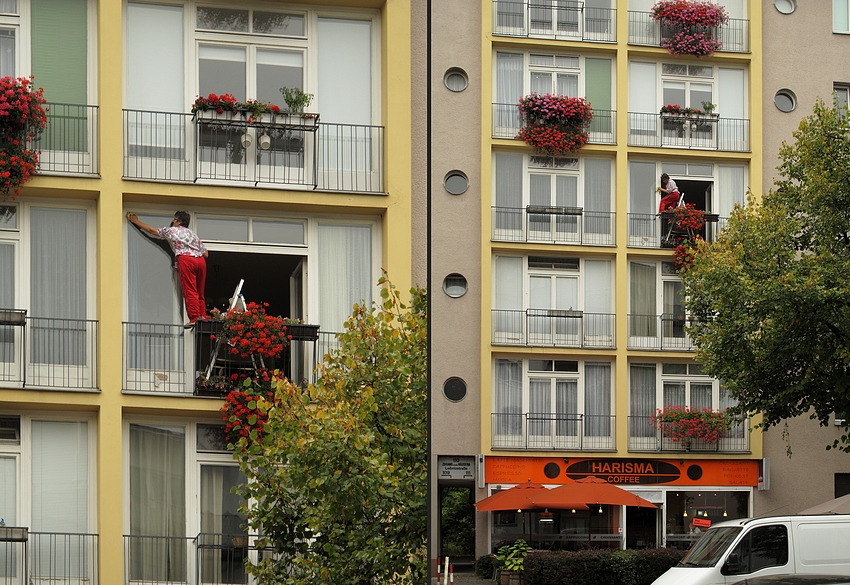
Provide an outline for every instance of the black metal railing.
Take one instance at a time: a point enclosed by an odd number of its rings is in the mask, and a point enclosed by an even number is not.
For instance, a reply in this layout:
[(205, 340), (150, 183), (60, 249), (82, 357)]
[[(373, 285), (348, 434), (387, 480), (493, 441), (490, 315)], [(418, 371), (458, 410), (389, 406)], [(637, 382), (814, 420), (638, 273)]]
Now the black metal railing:
[(540, 309), (512, 310), (492, 309), (492, 344), (497, 345), (531, 346), (538, 347), (615, 348), (615, 315), (586, 313), (578, 310)]
[(628, 321), (629, 335), (627, 349), (659, 350), (690, 351), (694, 349), (693, 343), (686, 329), (691, 326), (693, 320), (685, 315), (664, 314), (660, 315), (646, 315), (628, 314)]
[(583, 2), (576, 0), (531, 0), (519, 1), (493, 0), (493, 34), (501, 36), (532, 37), (600, 42), (616, 42), (616, 9), (585, 7)]
[(40, 151), (40, 172), (82, 175), (97, 175), (99, 170), (98, 127), (98, 107), (90, 105), (47, 103), (47, 123), (42, 133), (33, 143), (33, 148)]
[(98, 322), (94, 320), (29, 317), (24, 309), (0, 309), (0, 380), (27, 386), (76, 389), (94, 389), (98, 388), (97, 373)]
[(18, 585), (28, 583), (28, 569), (27, 556), (29, 535), (27, 527), (0, 526), (0, 585)]
[(748, 152), (750, 148), (750, 121), (746, 119), (723, 118), (714, 116), (688, 117), (677, 115), (629, 112), (628, 146), (653, 147), (673, 147), (687, 149), (698, 149), (734, 152)]
[(124, 535), (124, 561), (125, 585), (185, 585), (193, 582), (194, 573), (191, 569), (190, 562), (193, 556), (195, 539), (190, 537), (146, 536)]
[(196, 566), (196, 583), (205, 585), (248, 584), (248, 575), (245, 569), (245, 563), (249, 556), (249, 551), (254, 549), (250, 544), (255, 538), (249, 536), (245, 533), (231, 535), (212, 533), (201, 533), (195, 538)]
[(524, 208), (513, 208), (492, 206), (492, 232), (491, 236), (493, 241), (611, 246), (615, 245), (615, 213), (584, 210), (580, 208), (528, 206)]
[[(518, 110), (517, 104), (493, 103), (492, 108), (493, 123), (492, 132), (492, 138), (515, 139), (522, 125), (522, 120)], [(588, 128), (588, 143), (595, 144), (616, 144), (616, 111), (610, 110), (592, 109), (593, 118)]]
[(177, 325), (125, 322), (123, 326), (123, 359), (124, 369), (123, 391), (151, 392), (173, 394), (192, 393), (187, 384), (189, 379), (194, 379), (193, 375), (186, 372), (184, 350), (184, 329), (182, 325)]
[(652, 416), (628, 416), (628, 423), (629, 430), (628, 447), (629, 451), (679, 452), (702, 452), (743, 453), (750, 452), (749, 441), (748, 419), (737, 421), (732, 428), (722, 432), (717, 441), (708, 441), (704, 439), (680, 439), (665, 435), (652, 421)]
[[(628, 221), (628, 246), (644, 248), (667, 248), (671, 245), (667, 236), (670, 231), (668, 219), (659, 214), (651, 214), (629, 213), (627, 217)], [(712, 214), (705, 214), (712, 221), (707, 221), (700, 234), (707, 242), (711, 243), (715, 241), (721, 231), (728, 222), (728, 218), (722, 217)]]
[(58, 585), (98, 585), (98, 534), (66, 533), (42, 533), (30, 532), (28, 548), (28, 572), (32, 583), (48, 583)]
[[(628, 44), (661, 47), (663, 41), (672, 37), (677, 31), (676, 27), (663, 26), (653, 19), (650, 12), (628, 11)], [(731, 52), (749, 52), (749, 21), (745, 19), (730, 19), (727, 23), (715, 28), (699, 28), (698, 32), (710, 32), (713, 38), (721, 42), (721, 46), (718, 51)]]
[(380, 126), (318, 123), (312, 129), (283, 124), (250, 124), (238, 117), (217, 122), (209, 118), (199, 119), (190, 114), (131, 110), (124, 110), (124, 178), (158, 181), (193, 182), (200, 180), (223, 181), (246, 185), (302, 186), (320, 190), (371, 193), (383, 193), (384, 128)]
[(491, 448), (498, 449), (534, 450), (611, 450), (615, 448), (614, 433), (616, 416), (612, 415), (589, 415), (577, 413), (529, 413), (515, 414), (491, 413)]

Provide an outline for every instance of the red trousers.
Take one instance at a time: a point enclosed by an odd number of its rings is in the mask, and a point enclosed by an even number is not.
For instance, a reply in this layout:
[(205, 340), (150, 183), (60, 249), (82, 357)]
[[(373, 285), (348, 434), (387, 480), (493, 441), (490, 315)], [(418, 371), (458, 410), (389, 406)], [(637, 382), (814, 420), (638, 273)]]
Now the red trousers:
[(202, 257), (194, 257), (187, 255), (179, 255), (177, 260), (180, 284), (186, 307), (186, 311), (190, 322), (194, 322), (200, 317), (207, 318), (206, 303), (204, 295), (206, 272), (206, 259)]
[(662, 212), (669, 208), (676, 208), (681, 194), (677, 191), (675, 191), (666, 195), (661, 199), (659, 208), (659, 212)]

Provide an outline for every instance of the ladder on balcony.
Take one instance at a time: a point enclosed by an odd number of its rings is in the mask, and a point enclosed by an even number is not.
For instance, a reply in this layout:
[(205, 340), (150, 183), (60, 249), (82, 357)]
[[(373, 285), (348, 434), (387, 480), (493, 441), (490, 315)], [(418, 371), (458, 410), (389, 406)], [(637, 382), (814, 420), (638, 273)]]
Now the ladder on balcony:
[[(203, 378), (208, 381), (212, 375), (216, 367), (217, 362), (223, 359), (221, 354), (223, 344), (220, 336), (217, 335), (213, 348), (210, 354), (209, 364), (203, 373)], [(235, 309), (243, 311), (247, 309), (244, 298), (241, 292), (245, 280), (241, 278), (230, 300), (228, 311)], [(251, 354), (251, 364), (254, 370), (260, 369), (265, 367), (262, 356)]]

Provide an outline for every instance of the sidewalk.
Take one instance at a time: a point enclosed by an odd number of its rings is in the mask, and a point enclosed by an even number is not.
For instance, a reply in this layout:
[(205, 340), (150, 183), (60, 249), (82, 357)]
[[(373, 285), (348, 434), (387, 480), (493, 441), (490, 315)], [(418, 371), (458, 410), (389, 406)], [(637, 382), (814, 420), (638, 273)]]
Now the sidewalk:
[[(476, 575), (472, 572), (465, 572), (461, 573), (454, 573), (453, 577), (454, 577), (453, 581), (454, 585), (493, 585), (494, 581), (491, 579), (484, 579)], [(432, 578), (432, 585), (442, 585), (442, 575), (439, 583), (436, 578)]]

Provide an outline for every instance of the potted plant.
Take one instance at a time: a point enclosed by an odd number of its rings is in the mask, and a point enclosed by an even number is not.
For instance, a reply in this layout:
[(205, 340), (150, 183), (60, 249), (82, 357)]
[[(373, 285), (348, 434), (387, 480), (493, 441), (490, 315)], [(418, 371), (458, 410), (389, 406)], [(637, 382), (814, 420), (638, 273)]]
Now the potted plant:
[(45, 102), (42, 88), (35, 89), (30, 78), (2, 77), (0, 81), (0, 191), (4, 198), (13, 191), (12, 199), (18, 195), (20, 187), (37, 173), (40, 151), (30, 148), (32, 142), (38, 138), (46, 126), (46, 110), (43, 106)]
[(523, 577), (524, 565), (524, 561), (531, 547), (524, 539), (518, 539), (511, 544), (502, 546), (498, 550), (496, 559), (499, 564), (500, 576), (500, 581), (501, 585), (522, 585), (524, 581)]
[(280, 91), (287, 106), (288, 112), (292, 114), (299, 114), (303, 113), (304, 109), (309, 106), (313, 99), (314, 95), (303, 92), (300, 88), (281, 87)]
[(587, 130), (592, 119), (592, 110), (589, 102), (582, 98), (570, 97), (552, 94), (542, 94), (532, 93), (519, 100), (518, 107), (522, 120), (522, 125), (516, 137), (523, 140), (529, 145), (534, 147), (536, 153), (551, 156), (556, 156), (578, 152), (587, 142), (588, 138)]
[(660, 0), (653, 7), (650, 13), (651, 18), (657, 21), (671, 33), (662, 39), (661, 44), (671, 55), (691, 55), (699, 57), (710, 55), (722, 47), (722, 43), (715, 38), (717, 27), (728, 22), (728, 15), (725, 8), (709, 1), (691, 0)]
[(715, 444), (722, 438), (727, 437), (727, 431), (731, 426), (732, 420), (727, 411), (715, 411), (709, 408), (698, 408), (675, 406), (667, 406), (659, 410), (650, 418), (650, 422), (656, 429), (661, 431), (663, 437), (673, 442), (682, 444), (688, 450), (695, 439), (706, 444)]

